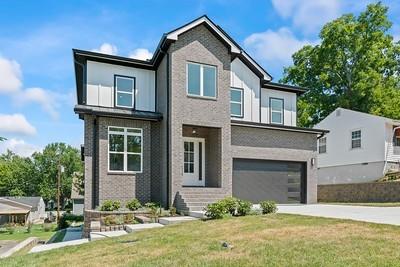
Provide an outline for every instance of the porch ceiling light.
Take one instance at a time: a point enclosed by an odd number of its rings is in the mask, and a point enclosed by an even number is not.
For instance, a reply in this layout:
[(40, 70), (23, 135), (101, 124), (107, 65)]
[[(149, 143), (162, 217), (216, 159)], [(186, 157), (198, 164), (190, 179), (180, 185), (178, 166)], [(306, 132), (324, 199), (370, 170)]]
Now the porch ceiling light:
[(197, 129), (195, 128), (192, 129), (192, 134), (196, 134), (197, 133)]

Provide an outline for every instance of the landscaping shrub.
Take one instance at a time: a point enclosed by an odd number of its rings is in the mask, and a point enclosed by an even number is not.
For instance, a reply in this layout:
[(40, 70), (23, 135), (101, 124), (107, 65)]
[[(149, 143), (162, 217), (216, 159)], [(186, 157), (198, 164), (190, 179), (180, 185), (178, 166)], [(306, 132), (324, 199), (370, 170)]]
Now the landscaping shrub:
[(237, 202), (237, 215), (240, 216), (244, 216), (248, 215), (251, 211), (252, 203), (248, 201), (238, 199)]
[(272, 201), (261, 201), (260, 204), (262, 211), (263, 214), (275, 213), (277, 210), (276, 202)]
[(103, 220), (104, 220), (104, 224), (107, 226), (114, 225), (116, 224), (116, 220), (114, 215), (109, 215), (105, 216)]
[(115, 223), (116, 225), (120, 225), (124, 224), (124, 216), (122, 215), (117, 215), (115, 218)]
[(43, 225), (43, 229), (45, 232), (49, 232), (53, 230), (53, 225), (50, 223), (44, 223)]
[(121, 205), (120, 201), (114, 200), (105, 200), (101, 206), (100, 210), (103, 211), (114, 211), (118, 210), (121, 206)]
[(225, 206), (223, 202), (222, 204), (221, 201), (219, 201), (208, 205), (207, 206), (205, 210), (205, 215), (207, 218), (214, 219), (219, 219), (223, 218), (227, 211)]
[(131, 224), (135, 223), (134, 215), (132, 214), (128, 214), (124, 215), (124, 223), (127, 224)]
[(27, 233), (31, 233), (32, 231), (32, 224), (33, 223), (29, 222), (27, 224)]
[[(83, 222), (84, 218), (83, 219), (83, 215), (76, 215), (72, 214), (64, 213), (58, 222), (58, 228), (59, 230), (67, 228), (74, 222)], [(47, 224), (51, 225), (50, 223)], [(46, 225), (46, 224), (47, 223), (43, 224)]]
[(220, 204), (224, 207), (225, 211), (226, 212), (230, 213), (232, 216), (235, 215), (238, 205), (238, 199), (237, 199), (233, 197), (227, 197), (221, 200), (220, 199)]
[(127, 208), (132, 211), (135, 211), (139, 209), (140, 207), (141, 209), (141, 204), (138, 199), (135, 198), (133, 199), (128, 202), (127, 201), (126, 208)]
[(172, 206), (171, 206), (169, 210), (170, 214), (170, 216), (176, 216), (177, 212), (176, 208)]
[(156, 222), (158, 218), (161, 213), (161, 208), (159, 204), (153, 202), (149, 202), (145, 204), (145, 207), (149, 210), (150, 214), (151, 219), (152, 217), (153, 222)]
[(16, 230), (16, 227), (14, 225), (10, 224), (8, 224), (6, 228), (9, 234), (14, 234)]

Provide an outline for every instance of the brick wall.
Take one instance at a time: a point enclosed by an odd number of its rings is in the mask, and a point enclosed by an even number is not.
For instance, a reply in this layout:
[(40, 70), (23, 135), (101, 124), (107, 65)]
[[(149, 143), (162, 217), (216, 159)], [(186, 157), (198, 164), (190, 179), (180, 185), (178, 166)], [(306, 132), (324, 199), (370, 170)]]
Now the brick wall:
[(378, 183), (360, 183), (346, 184), (318, 185), (318, 202), (350, 202), (354, 203), (373, 202), (400, 202), (400, 182), (384, 182)]

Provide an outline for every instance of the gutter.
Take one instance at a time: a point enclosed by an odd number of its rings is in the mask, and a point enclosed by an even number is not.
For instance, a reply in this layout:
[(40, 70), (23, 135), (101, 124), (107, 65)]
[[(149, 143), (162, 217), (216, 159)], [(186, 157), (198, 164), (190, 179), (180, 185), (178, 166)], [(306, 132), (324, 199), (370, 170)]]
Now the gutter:
[(261, 123), (244, 122), (235, 120), (232, 120), (231, 123), (232, 126), (249, 127), (255, 128), (268, 129), (284, 131), (297, 132), (315, 134), (319, 134), (320, 136), (321, 137), (327, 133), (329, 133), (329, 130), (316, 129), (308, 128), (304, 128), (291, 126), (277, 125)]

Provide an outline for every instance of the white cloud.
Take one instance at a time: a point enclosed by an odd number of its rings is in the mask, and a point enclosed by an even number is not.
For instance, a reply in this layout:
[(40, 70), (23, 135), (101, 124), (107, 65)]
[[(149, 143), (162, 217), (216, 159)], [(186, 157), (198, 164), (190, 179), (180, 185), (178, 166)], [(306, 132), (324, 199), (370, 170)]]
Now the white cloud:
[(17, 105), (24, 105), (28, 103), (35, 103), (40, 105), (43, 110), (49, 114), (52, 118), (57, 119), (58, 117), (57, 107), (60, 103), (59, 102), (59, 97), (55, 94), (47, 90), (41, 88), (35, 87), (37, 88), (28, 88), (19, 92), (19, 93), (14, 96), (14, 100)]
[(5, 134), (14, 134), (29, 135), (33, 135), (37, 132), (36, 131), (35, 127), (30, 124), (26, 119), (24, 115), (20, 114), (0, 114), (0, 133)]
[(32, 155), (35, 151), (36, 152), (43, 150), (39, 147), (25, 142), (25, 140), (12, 138), (4, 141), (0, 142), (0, 153), (4, 153), (8, 150), (10, 150), (16, 154), (24, 157), (28, 157)]
[(244, 41), (245, 46), (251, 54), (253, 54), (258, 60), (265, 61), (267, 66), (272, 66), (270, 65), (278, 66), (287, 65), (291, 63), (291, 57), (293, 53), (297, 51), (305, 45), (310, 44), (314, 44), (317, 42), (304, 39), (304, 40), (297, 39), (290, 29), (284, 27), (276, 31), (268, 30), (264, 32), (258, 33), (254, 33), (247, 37)]
[(339, 0), (284, 0), (286, 1), (278, 0), (272, 0), (273, 6), (280, 16), (286, 19), (290, 18), (292, 21), (294, 26), (300, 30), (304, 33), (308, 34), (318, 32), (323, 25), (328, 22), (340, 16), (342, 10), (342, 6), (346, 5)]
[(103, 43), (99, 48), (91, 50), (94, 52), (103, 53), (103, 54), (116, 55), (118, 52), (118, 50), (116, 46), (108, 43)]
[(130, 59), (131, 58), (143, 60), (147, 60), (152, 58), (153, 54), (148, 49), (142, 48), (138, 48), (134, 50), (129, 54)]
[(17, 62), (13, 60), (9, 60), (0, 56), (0, 93), (8, 93), (18, 91), (22, 85), (21, 76), (21, 71), (20, 66)]

